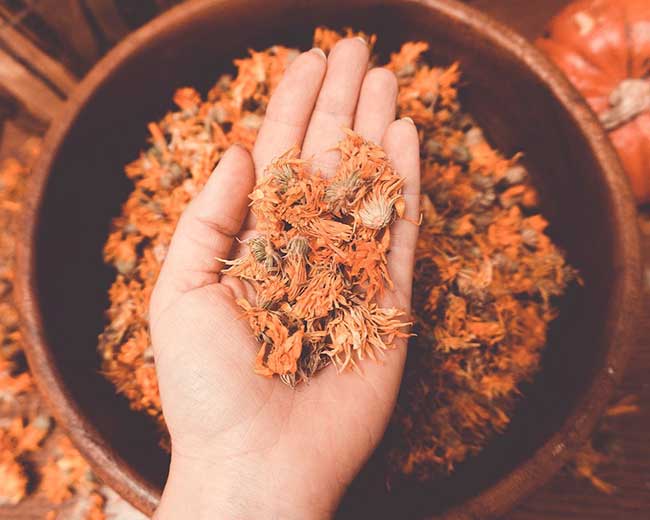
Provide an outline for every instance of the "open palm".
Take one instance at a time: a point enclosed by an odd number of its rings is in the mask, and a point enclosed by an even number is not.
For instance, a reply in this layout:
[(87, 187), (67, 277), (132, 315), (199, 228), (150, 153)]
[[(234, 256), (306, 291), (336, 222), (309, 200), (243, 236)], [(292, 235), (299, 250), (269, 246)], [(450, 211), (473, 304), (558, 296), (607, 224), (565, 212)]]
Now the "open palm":
[[(214, 259), (237, 255), (235, 238), (246, 239), (255, 229), (248, 212), (248, 195), (270, 161), (296, 144), (302, 146), (302, 156), (309, 159), (326, 175), (333, 173), (339, 158), (333, 147), (343, 137), (343, 127), (352, 127), (365, 138), (382, 144), (397, 171), (405, 178), (406, 217), (416, 221), (419, 211), (419, 152), (417, 132), (411, 121), (395, 119), (397, 84), (394, 74), (384, 69), (368, 69), (368, 47), (361, 39), (353, 38), (340, 41), (327, 58), (315, 49), (295, 58), (272, 98), (252, 156), (236, 145), (226, 152), (205, 187), (182, 215), (151, 300), (150, 321), (163, 409), (172, 440), (172, 469), (167, 489), (201, 472), (205, 495), (217, 495), (226, 517), (260, 516), (254, 510), (283, 517), (322, 517), (332, 514), (346, 488), (379, 442), (392, 412), (401, 379), (406, 350), (405, 340), (399, 340), (380, 363), (363, 362), (361, 375), (349, 371), (339, 374), (329, 366), (307, 383), (292, 389), (278, 381), (253, 374), (254, 358), (260, 347), (235, 300), (251, 291), (240, 280), (220, 275), (221, 264)], [(409, 311), (417, 226), (402, 220), (393, 224), (389, 268), (396, 288), (385, 295), (380, 304)], [(166, 489), (159, 515), (164, 516), (165, 503), (172, 504), (178, 491)], [(196, 513), (196, 504), (187, 504), (182, 511)]]

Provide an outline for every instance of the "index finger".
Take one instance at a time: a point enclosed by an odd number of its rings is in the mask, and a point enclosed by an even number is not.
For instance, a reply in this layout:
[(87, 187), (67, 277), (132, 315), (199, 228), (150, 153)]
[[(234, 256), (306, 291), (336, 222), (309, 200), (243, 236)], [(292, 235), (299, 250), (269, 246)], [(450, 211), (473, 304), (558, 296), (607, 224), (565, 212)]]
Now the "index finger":
[(327, 66), (327, 60), (323, 50), (315, 48), (298, 56), (289, 66), (271, 98), (253, 150), (253, 157), (257, 179), (260, 179), (269, 163), (274, 159), (296, 145), (301, 146), (315, 104), (321, 87)]

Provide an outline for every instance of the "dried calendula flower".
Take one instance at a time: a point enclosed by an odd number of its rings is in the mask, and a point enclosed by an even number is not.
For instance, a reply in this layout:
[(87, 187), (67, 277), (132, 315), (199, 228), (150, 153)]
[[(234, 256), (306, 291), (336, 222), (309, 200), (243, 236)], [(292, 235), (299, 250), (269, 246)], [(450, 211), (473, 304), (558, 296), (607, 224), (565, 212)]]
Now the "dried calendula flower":
[(355, 204), (355, 199), (358, 195), (359, 188), (361, 185), (361, 180), (359, 176), (359, 172), (355, 171), (332, 182), (328, 185), (325, 191), (325, 199), (328, 204), (328, 209), (334, 214), (338, 216), (348, 214), (351, 209)]
[(230, 262), (225, 272), (249, 281), (257, 291), (257, 302), (240, 301), (261, 347), (256, 359), (255, 372), (264, 376), (280, 375), (285, 383), (294, 385), (308, 378), (332, 361), (340, 371), (366, 357), (373, 359), (389, 347), (394, 337), (406, 337), (402, 313), (394, 309), (380, 309), (374, 302), (374, 297), (391, 284), (388, 274), (386, 253), (389, 243), (388, 227), (399, 215), (404, 202), (401, 193), (403, 181), (392, 168), (383, 150), (349, 130), (339, 146), (341, 161), (333, 178), (326, 179), (298, 157), (298, 149), (291, 150), (272, 163), (251, 196), (251, 206), (261, 235), (247, 241), (248, 255)]
[(371, 193), (368, 198), (363, 201), (361, 206), (358, 210), (357, 216), (361, 224), (366, 227), (377, 230), (382, 229), (389, 225), (395, 217), (395, 210), (394, 206), (397, 199), (388, 199), (383, 195)]

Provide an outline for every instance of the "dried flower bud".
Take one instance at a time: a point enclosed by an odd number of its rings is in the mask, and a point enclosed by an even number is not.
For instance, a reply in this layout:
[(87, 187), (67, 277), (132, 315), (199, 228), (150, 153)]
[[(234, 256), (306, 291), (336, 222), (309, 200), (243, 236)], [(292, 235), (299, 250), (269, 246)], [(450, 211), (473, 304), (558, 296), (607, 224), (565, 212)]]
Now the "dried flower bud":
[(117, 258), (114, 262), (114, 266), (120, 274), (125, 275), (132, 273), (136, 266), (137, 259), (134, 255), (133, 257)]
[(416, 67), (414, 63), (405, 63), (401, 68), (396, 71), (396, 76), (399, 78), (404, 78), (410, 76), (412, 76), (416, 71)]
[(248, 246), (251, 253), (255, 258), (258, 262), (263, 263), (266, 259), (267, 241), (265, 237), (261, 236), (260, 237), (250, 238), (246, 243)]
[(49, 415), (41, 414), (36, 416), (32, 423), (34, 427), (42, 431), (47, 431), (51, 428), (52, 424), (52, 419)]
[(355, 196), (362, 183), (359, 173), (360, 172), (356, 171), (346, 177), (335, 180), (327, 186), (325, 193), (325, 200), (329, 205), (329, 210), (336, 215), (342, 215), (347, 214)]
[(532, 247), (536, 247), (538, 243), (539, 239), (538, 233), (535, 229), (529, 228), (523, 228), (521, 231), (522, 239), (525, 245)]
[(301, 236), (297, 236), (290, 239), (287, 245), (287, 254), (291, 256), (302, 258), (306, 258), (309, 252), (309, 243), (307, 239)]
[(278, 167), (277, 165), (270, 169), (268, 173), (274, 176), (278, 185), (280, 188), (280, 193), (284, 193), (288, 188), (291, 182), (294, 178), (294, 174), (289, 164), (283, 164)]
[(479, 173), (477, 173), (472, 176), (472, 186), (477, 189), (482, 190), (487, 190), (494, 187), (494, 181), (493, 177)]
[(435, 105), (436, 102), (438, 97), (438, 92), (433, 90), (430, 90), (423, 93), (420, 99), (425, 105), (430, 107), (434, 105)]
[(388, 200), (386, 198), (373, 194), (365, 200), (358, 214), (359, 218), (364, 226), (369, 228), (378, 230), (383, 228), (390, 224), (394, 217), (394, 206), (397, 199), (395, 198)]
[(263, 119), (262, 117), (254, 113), (247, 113), (240, 121), (241, 124), (247, 128), (254, 130), (258, 130), (261, 126)]
[(493, 221), (493, 216), (490, 211), (485, 211), (483, 212), (478, 212), (474, 214), (474, 224), (477, 230), (485, 230)]
[(456, 161), (464, 164), (469, 162), (472, 158), (471, 154), (467, 146), (459, 145), (453, 148), (452, 154), (452, 158)]
[(167, 168), (163, 172), (160, 179), (160, 184), (163, 189), (169, 189), (180, 184), (185, 177), (185, 171), (179, 164), (174, 162)]
[(469, 134), (469, 131), (475, 128), (481, 132), (482, 135), (483, 131), (477, 125), (476, 121), (474, 119), (470, 114), (464, 113), (457, 113), (455, 117), (456, 122), (455, 127), (460, 129), (464, 131)]
[(216, 104), (209, 110), (209, 117), (215, 122), (219, 124), (224, 124), (227, 120), (227, 113), (224, 107), (220, 104)]
[(463, 269), (459, 271), (456, 281), (457, 287), (461, 295), (472, 296), (479, 299), (492, 282), (493, 278), (494, 265), (492, 261), (487, 260), (481, 265), (480, 270), (476, 271), (469, 269)]
[(443, 150), (442, 144), (437, 141), (433, 139), (428, 139), (425, 143), (424, 147), (424, 151), (425, 155), (430, 156), (439, 156), (442, 152), (442, 148)]
[(488, 189), (483, 192), (479, 194), (479, 196), (475, 199), (474, 203), (477, 208), (482, 208), (486, 209), (491, 207), (494, 203), (497, 197), (495, 191), (492, 189)]
[(468, 130), (465, 135), (465, 146), (470, 147), (475, 146), (485, 141), (484, 135), (482, 130), (477, 127), (473, 127)]
[(516, 164), (507, 169), (503, 178), (504, 182), (510, 185), (519, 184), (523, 182), (526, 178), (528, 174), (527, 170), (522, 165)]
[(122, 230), (124, 234), (131, 234), (138, 233), (139, 231), (136, 225), (135, 225), (131, 222), (127, 222), (124, 226)]

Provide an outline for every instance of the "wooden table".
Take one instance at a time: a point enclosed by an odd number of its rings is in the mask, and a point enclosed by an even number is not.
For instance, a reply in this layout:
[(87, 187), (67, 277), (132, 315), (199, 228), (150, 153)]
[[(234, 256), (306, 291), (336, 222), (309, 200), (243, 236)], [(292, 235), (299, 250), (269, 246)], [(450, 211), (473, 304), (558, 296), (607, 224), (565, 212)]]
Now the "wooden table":
[[(617, 486), (618, 490), (614, 495), (608, 496), (567, 474), (559, 474), (553, 480), (527, 499), (505, 518), (512, 520), (546, 520), (561, 519), (590, 520), (607, 519), (646, 520), (650, 518), (650, 406), (646, 406), (650, 401), (650, 341), (644, 338), (650, 335), (650, 311), (639, 324), (640, 330), (646, 333), (630, 362), (624, 384), (620, 390), (621, 395), (636, 394), (642, 407), (641, 413), (610, 420), (607, 426), (612, 433), (617, 451), (614, 461), (603, 468), (599, 475), (607, 481)], [(510, 25), (529, 38), (538, 37), (549, 18), (569, 1), (565, 0), (465, 0)], [(7, 509), (0, 508), (0, 519), (41, 519), (48, 506), (36, 496), (15, 508)], [(9, 121), (6, 126), (0, 146), (0, 157), (10, 153), (27, 133)], [(645, 280), (646, 308), (650, 309), (650, 211), (643, 217), (646, 221), (643, 243), (645, 262)]]

